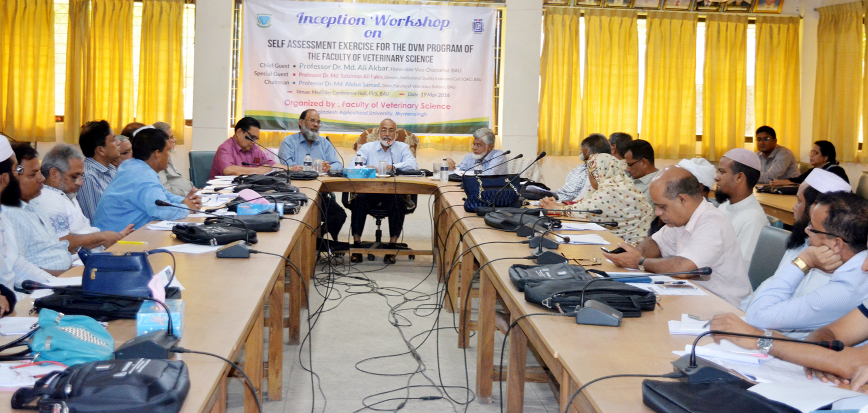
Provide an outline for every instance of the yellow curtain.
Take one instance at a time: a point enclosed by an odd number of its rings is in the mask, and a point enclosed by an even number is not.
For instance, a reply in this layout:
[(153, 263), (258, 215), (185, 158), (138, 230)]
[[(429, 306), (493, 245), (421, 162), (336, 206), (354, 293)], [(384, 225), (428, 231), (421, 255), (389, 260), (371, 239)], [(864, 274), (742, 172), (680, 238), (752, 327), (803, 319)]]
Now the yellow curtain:
[(147, 124), (162, 121), (171, 125), (179, 144), (183, 143), (184, 119), (184, 101), (183, 26), (184, 0), (144, 0), (143, 5), (140, 57), (138, 99), (136, 121)]
[(746, 36), (748, 20), (746, 16), (715, 14), (709, 14), (706, 21), (706, 34), (703, 97), (703, 119), (702, 156), (711, 161), (716, 161), (727, 151), (736, 147), (742, 147), (745, 135), (746, 97)]
[(134, 101), (132, 79), (132, 52), (133, 48), (132, 35), (133, 0), (69, 0), (69, 39), (67, 49), (67, 69), (64, 128), (64, 142), (77, 143), (81, 125), (92, 120), (107, 120), (116, 132), (133, 120)]
[(629, 10), (599, 9), (586, 9), (586, 54), (584, 74), (580, 136), (584, 137), (591, 133), (602, 133), (608, 135), (614, 132), (626, 132), (636, 137), (638, 126), (638, 45), (637, 12)]
[(818, 27), (818, 49), (813, 118), (813, 140), (829, 140), (835, 145), (839, 161), (851, 162), (856, 160), (858, 140), (862, 67), (862, 18), (863, 10), (861, 2), (823, 7), (819, 8), (820, 16)]
[(0, 4), (0, 131), (20, 141), (55, 141), (54, 99), (55, 95), (54, 66), (54, 17), (53, 0), (3, 0)]
[(756, 23), (756, 40), (755, 117), (755, 126), (769, 125), (775, 129), (778, 143), (790, 149), (798, 158), (800, 151), (800, 44), (799, 38), (800, 22), (799, 17), (781, 17), (759, 16)]
[(545, 8), (543, 52), (540, 62), (541, 84), (539, 107), (538, 149), (551, 155), (562, 156), (578, 155), (580, 151), (579, 144), (581, 140), (579, 133), (581, 106), (580, 71), (576, 69), (580, 66), (579, 28), (581, 9), (575, 8), (552, 7)]
[[(868, 102), (863, 101), (868, 98), (868, 65), (863, 65), (864, 72), (863, 76), (862, 103), (862, 110), (863, 144), (860, 162), (864, 162), (868, 161), (868, 134)], [(864, 42), (863, 58), (868, 58), (868, 42)], [(863, 33), (868, 33), (868, 19), (863, 19), (865, 27)], [(868, 0), (863, 0), (863, 11), (868, 9)]]
[(641, 138), (650, 142), (655, 147), (655, 156), (662, 158), (691, 158), (695, 156), (696, 126), (696, 85), (695, 81), (697, 13), (657, 12), (648, 12), (647, 29), (646, 69)]

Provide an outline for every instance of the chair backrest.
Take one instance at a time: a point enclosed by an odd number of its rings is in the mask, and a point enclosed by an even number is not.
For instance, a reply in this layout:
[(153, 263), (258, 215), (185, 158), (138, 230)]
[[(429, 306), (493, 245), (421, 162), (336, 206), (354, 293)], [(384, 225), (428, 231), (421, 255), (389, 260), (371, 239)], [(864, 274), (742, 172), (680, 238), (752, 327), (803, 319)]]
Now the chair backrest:
[(217, 151), (189, 151), (190, 176), (190, 180), (196, 188), (202, 188), (206, 185), (209, 178), (211, 169), (216, 152)]
[[(415, 158), (419, 141), (418, 137), (410, 132), (406, 131), (405, 129), (399, 128), (396, 132), (396, 141), (403, 142), (409, 145), (413, 155)], [(379, 139), (378, 135), (376, 132), (376, 128), (369, 128), (361, 133), (357, 141), (353, 144), (353, 149), (357, 151), (361, 145), (370, 142), (378, 141)]]
[(800, 174), (802, 174), (813, 168), (813, 165), (809, 163), (799, 162), (798, 165), (799, 170)]
[(868, 171), (863, 171), (860, 177), (855, 193), (863, 198), (868, 199)]
[(771, 226), (764, 226), (761, 230), (751, 261), (748, 271), (748, 275), (753, 289), (755, 290), (761, 283), (774, 274), (786, 250), (786, 241), (791, 232), (789, 231)]

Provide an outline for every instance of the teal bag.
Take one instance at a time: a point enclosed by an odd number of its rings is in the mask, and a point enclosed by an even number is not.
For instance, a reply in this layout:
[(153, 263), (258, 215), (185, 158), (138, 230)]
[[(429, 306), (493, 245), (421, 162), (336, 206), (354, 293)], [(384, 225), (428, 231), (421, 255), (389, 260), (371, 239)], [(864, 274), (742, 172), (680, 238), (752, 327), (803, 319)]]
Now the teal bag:
[(58, 362), (68, 366), (94, 361), (108, 360), (113, 357), (114, 347), (114, 340), (105, 327), (91, 317), (79, 315), (65, 315), (49, 309), (43, 308), (39, 313), (38, 321), (39, 327), (28, 341), (34, 361), (50, 360)]

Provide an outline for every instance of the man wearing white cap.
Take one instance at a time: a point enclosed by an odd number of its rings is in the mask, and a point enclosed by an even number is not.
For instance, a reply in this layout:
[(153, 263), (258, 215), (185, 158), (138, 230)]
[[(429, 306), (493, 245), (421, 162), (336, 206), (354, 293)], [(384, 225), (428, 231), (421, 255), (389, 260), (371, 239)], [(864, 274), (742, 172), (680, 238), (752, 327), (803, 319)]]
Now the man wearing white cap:
[(723, 156), (719, 162), (715, 179), (717, 186), (715, 193), (715, 198), (720, 204), (719, 208), (730, 220), (735, 230), (744, 259), (746, 268), (750, 268), (750, 264), (762, 227), (769, 225), (768, 219), (759, 202), (753, 194), (753, 189), (760, 176), (760, 162), (754, 153), (746, 149), (737, 148), (729, 151)]
[[(27, 279), (42, 282), (49, 281), (53, 276), (35, 266), (19, 254), (15, 235), (6, 221), (2, 214), (0, 214), (0, 253), (2, 257), (0, 261), (0, 316), (5, 316), (13, 309), (19, 296), (12, 292), (15, 284)], [(5, 136), (0, 135), (0, 187), (0, 194), (5, 194), (8, 187), (18, 188), (17, 192), (20, 193), (17, 177), (18, 164), (8, 140)], [(14, 189), (10, 193), (16, 193)]]
[(703, 158), (691, 158), (689, 159), (682, 159), (677, 165), (682, 168), (687, 170), (699, 181), (702, 186), (702, 196), (715, 206), (718, 206), (718, 202), (709, 198), (710, 191), (714, 187), (716, 170), (710, 162)]
[[(780, 330), (791, 337), (802, 338), (810, 331), (825, 325), (849, 312), (868, 298), (868, 285), (860, 267), (868, 254), (864, 251), (868, 237), (868, 201), (850, 192), (850, 185), (834, 174), (821, 169), (815, 169), (798, 190), (802, 194), (794, 209), (797, 217), (809, 209), (808, 223), (799, 226), (806, 229), (806, 241), (785, 253), (774, 275), (761, 284), (743, 307), (746, 313), (746, 321), (755, 327)], [(812, 205), (805, 207), (805, 191), (811, 191), (807, 197), (816, 197)]]

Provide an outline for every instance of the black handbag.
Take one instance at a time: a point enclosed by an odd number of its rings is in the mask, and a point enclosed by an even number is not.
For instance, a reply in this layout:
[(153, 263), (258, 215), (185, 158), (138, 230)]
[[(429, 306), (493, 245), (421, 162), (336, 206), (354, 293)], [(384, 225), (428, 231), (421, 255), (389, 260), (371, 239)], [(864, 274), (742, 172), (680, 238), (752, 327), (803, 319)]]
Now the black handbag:
[(464, 206), (465, 212), (475, 212), (478, 207), (519, 207), (522, 203), (522, 199), (519, 194), (519, 175), (514, 174), (510, 175), (470, 176), (464, 176), (462, 185), (466, 196)]
[(12, 409), (38, 410), (43, 413), (65, 412), (76, 413), (174, 413), (181, 410), (190, 388), (189, 372), (183, 360), (127, 359), (120, 360), (96, 361), (74, 365), (60, 372), (52, 372), (39, 379), (32, 388), (20, 388), (12, 395), (11, 404)]
[[(309, 198), (306, 194), (297, 192), (275, 192), (267, 191), (260, 194), (261, 198), (271, 203), (284, 203), (284, 212), (285, 216), (291, 210), (297, 213), (299, 208), (307, 204)], [(236, 197), (236, 198), (227, 202), (224, 207), (230, 211), (237, 212), (237, 206), (241, 204), (249, 202), (240, 197)]]
[(193, 225), (179, 224), (172, 227), (172, 232), (176, 238), (182, 242), (205, 245), (225, 245), (237, 241), (248, 241), (252, 244), (257, 243), (256, 231), (239, 228), (223, 225)]
[(281, 172), (277, 175), (287, 174), (291, 180), (315, 180), (319, 178), (319, 173), (315, 171), (289, 171), (287, 172)]
[(795, 413), (800, 411), (781, 403), (747, 390), (753, 384), (743, 380), (739, 382), (711, 383), (666, 382), (662, 381), (644, 380), (642, 387), (643, 403), (654, 411), (661, 413), (722, 413), (739, 412), (762, 413)]
[(582, 294), (584, 290), (584, 301), (593, 300), (601, 302), (623, 313), (623, 317), (641, 317), (641, 311), (652, 311), (656, 303), (656, 297), (654, 293), (619, 281), (597, 279), (588, 281), (580, 280), (562, 279), (564, 280), (526, 281), (524, 291), (526, 301), (564, 312), (572, 312), (583, 304)]
[[(50, 295), (34, 300), (33, 307), (37, 312), (44, 308), (52, 310), (69, 315), (85, 315), (100, 321), (110, 321), (120, 319), (135, 319), (143, 301), (142, 299), (128, 298), (103, 297), (90, 294), (76, 287), (67, 287)], [(176, 287), (165, 288), (167, 299), (181, 298), (180, 290)]]
[(537, 265), (515, 264), (510, 267), (508, 273), (511, 281), (515, 286), (519, 292), (523, 292), (527, 282), (557, 280), (588, 280), (593, 279), (589, 271), (580, 265), (568, 264), (566, 261), (561, 263), (545, 265)]
[(484, 221), (488, 226), (507, 231), (515, 231), (520, 227), (526, 225), (534, 225), (539, 224), (544, 226), (548, 229), (556, 229), (562, 227), (562, 221), (558, 219), (546, 216), (542, 216), (527, 209), (511, 208), (503, 208), (484, 214)]
[[(239, 228), (245, 228), (258, 232), (277, 232), (280, 228), (280, 216), (274, 211), (265, 211), (261, 213), (253, 215), (239, 215), (228, 217), (209, 217), (204, 222), (206, 226), (213, 225), (221, 225)], [(240, 222), (237, 221), (242, 221), (244, 225)]]
[(109, 252), (94, 253), (86, 248), (81, 248), (78, 253), (84, 265), (84, 269), (82, 277), (82, 287), (84, 291), (112, 294), (117, 294), (150, 297), (151, 292), (148, 285), (154, 274), (147, 258), (152, 254), (161, 253), (172, 255), (168, 250), (157, 249), (145, 252), (128, 252), (121, 254), (107, 253)]

